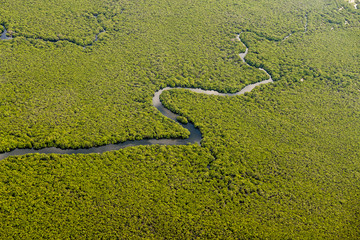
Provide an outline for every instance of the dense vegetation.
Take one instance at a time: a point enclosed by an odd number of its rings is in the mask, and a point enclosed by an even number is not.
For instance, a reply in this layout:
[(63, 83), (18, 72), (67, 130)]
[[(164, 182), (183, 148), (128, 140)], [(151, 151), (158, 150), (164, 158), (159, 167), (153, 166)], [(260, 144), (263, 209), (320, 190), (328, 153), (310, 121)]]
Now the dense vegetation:
[[(165, 86), (183, 86), (234, 92), (246, 85), (268, 78), (258, 67), (265, 68), (277, 82), (259, 87), (252, 92), (238, 97), (222, 97), (197, 94), (184, 90), (165, 91), (161, 96), (162, 102), (170, 109), (180, 114), (179, 121), (193, 121), (203, 134), (202, 146), (141, 146), (103, 154), (79, 155), (34, 155), (10, 157), (0, 162), (0, 239), (67, 238), (164, 238), (315, 239), (355, 239), (360, 237), (360, 93), (358, 60), (360, 56), (360, 12), (344, 0), (258, 1), (211, 0), (207, 1), (145, 1), (107, 0), (103, 1), (73, 0), (39, 1), (0, 0), (0, 24), (5, 26), (15, 39), (0, 42), (0, 152), (15, 148), (55, 146), (77, 148), (124, 141), (128, 139), (186, 137), (188, 132), (178, 124), (162, 116), (151, 104), (152, 93)], [(249, 51), (246, 59), (253, 67), (245, 65), (238, 56), (246, 48), (234, 38), (239, 32)], [(93, 42), (99, 32), (99, 41)]]
[(204, 135), (202, 146), (209, 149), (215, 159), (210, 166), (210, 171), (219, 181), (218, 186), (231, 198), (230, 205), (234, 206), (237, 201), (259, 203), (255, 211), (252, 206), (246, 207), (247, 217), (258, 216), (265, 222), (258, 223), (261, 229), (274, 232), (261, 235), (271, 238), (280, 237), (285, 224), (288, 236), (295, 232), (307, 239), (318, 238), (354, 239), (359, 236), (360, 177), (360, 153), (359, 149), (360, 139), (360, 116), (359, 93), (340, 90), (332, 85), (327, 86), (314, 81), (304, 82), (287, 87), (280, 83), (273, 86), (266, 86), (246, 96), (238, 97), (217, 97), (191, 93), (187, 91), (174, 90), (163, 93), (162, 98), (169, 108), (186, 116), (198, 126)]

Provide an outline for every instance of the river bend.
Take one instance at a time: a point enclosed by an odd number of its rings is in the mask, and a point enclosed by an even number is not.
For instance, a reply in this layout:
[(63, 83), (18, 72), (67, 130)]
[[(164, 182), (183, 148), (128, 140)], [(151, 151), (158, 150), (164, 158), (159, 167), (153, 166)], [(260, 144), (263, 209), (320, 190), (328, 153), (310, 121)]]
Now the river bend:
[[(190, 133), (190, 137), (186, 139), (157, 139), (129, 140), (122, 143), (114, 144), (110, 144), (102, 146), (83, 149), (62, 149), (54, 147), (39, 149), (16, 149), (9, 152), (1, 153), (0, 156), (0, 160), (4, 159), (9, 156), (13, 156), (34, 153), (41, 153), (48, 154), (52, 153), (59, 154), (78, 154), (101, 153), (109, 151), (118, 150), (126, 147), (144, 145), (153, 145), (157, 144), (162, 145), (177, 145), (196, 144), (200, 144), (202, 137), (200, 130), (195, 128), (194, 124), (189, 122), (188, 124), (184, 124), (180, 123), (184, 128), (188, 129)], [(210, 90), (205, 90), (198, 88), (192, 88), (176, 87), (174, 88), (168, 87), (158, 90), (154, 95), (152, 101), (153, 106), (157, 108), (163, 115), (175, 121), (178, 115), (165, 108), (159, 98), (162, 92), (172, 89), (186, 89), (198, 93), (210, 95), (227, 96), (229, 97), (243, 94), (249, 92), (257, 86), (268, 83), (273, 82), (273, 81), (270, 75), (266, 70), (259, 68), (259, 70), (264, 71), (270, 77), (266, 80), (245, 86), (241, 91), (234, 93), (219, 93), (218, 91)], [(249, 64), (244, 60), (248, 52), (248, 47), (245, 52), (238, 54), (244, 63)], [(240, 34), (235, 38), (241, 43)], [(0, 37), (6, 36), (6, 29)]]

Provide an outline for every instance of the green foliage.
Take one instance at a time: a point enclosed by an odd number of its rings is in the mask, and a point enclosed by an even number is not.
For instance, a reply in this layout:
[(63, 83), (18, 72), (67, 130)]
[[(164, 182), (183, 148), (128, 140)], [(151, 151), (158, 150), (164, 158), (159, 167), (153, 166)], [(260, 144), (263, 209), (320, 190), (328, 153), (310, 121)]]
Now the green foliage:
[[(261, 238), (277, 239), (286, 237), (315, 239), (333, 238), (352, 239), (359, 235), (358, 224), (359, 220), (360, 192), (358, 186), (360, 180), (357, 176), (360, 170), (360, 152), (358, 147), (360, 143), (360, 115), (359, 92), (339, 88), (335, 85), (326, 85), (317, 79), (294, 84), (290, 87), (280, 82), (269, 86), (263, 86), (244, 96), (234, 97), (219, 97), (193, 93), (186, 90), (173, 90), (164, 92), (161, 96), (164, 104), (173, 111), (182, 113), (199, 128), (203, 134), (202, 146), (210, 151), (215, 158), (209, 168), (214, 177), (219, 179), (218, 187), (223, 188), (226, 195), (233, 197), (228, 202), (233, 210), (243, 212), (235, 203), (244, 201), (252, 203), (246, 208), (247, 218), (257, 221)], [(238, 215), (233, 221), (241, 219)]]
[(178, 119), (176, 120), (184, 124), (187, 124), (188, 122), (187, 118), (186, 118), (182, 116), (179, 116), (175, 119)]
[(82, 0), (78, 1), (68, 0), (57, 0), (56, 2), (52, 1), (2, 1), (0, 12), (1, 17), (0, 22), (4, 22), (10, 33), (13, 33), (13, 36), (25, 36), (31, 38), (41, 38), (45, 40), (61, 40), (65, 39), (69, 41), (84, 45), (90, 44), (93, 40), (95, 35), (106, 27), (101, 19), (104, 15), (98, 16), (103, 10), (104, 3), (94, 1)]
[[(56, 146), (64, 148), (88, 147), (145, 138), (167, 138), (187, 135), (184, 129), (160, 115), (151, 105), (151, 97), (155, 90), (168, 85), (175, 86), (200, 87), (204, 89), (214, 89), (224, 92), (235, 92), (248, 84), (268, 78), (264, 73), (241, 62), (237, 53), (245, 51), (245, 47), (235, 39), (236, 34), (243, 31), (252, 31), (241, 35), (250, 50), (247, 60), (254, 67), (264, 67), (277, 79), (298, 79), (320, 75), (309, 57), (305, 63), (293, 41), (308, 47), (315, 35), (307, 34), (301, 39), (305, 21), (309, 23), (309, 32), (327, 29), (317, 41), (322, 42), (331, 29), (335, 27), (332, 38), (345, 39), (336, 33), (341, 31), (346, 35), (352, 32), (351, 40), (358, 36), (354, 28), (358, 25), (358, 14), (349, 8), (339, 11), (337, 4), (317, 1), (254, 4), (250, 2), (232, 3), (212, 1), (205, 3), (201, 1), (193, 4), (173, 1), (167, 5), (161, 2), (141, 3), (106, 1), (80, 1), (60, 0), (56, 3), (44, 2), (3, 1), (0, 20), (15, 37), (12, 41), (0, 41), (0, 53), (2, 60), (0, 71), (0, 126), (0, 151), (7, 151), (14, 148)], [(326, 20), (329, 16), (340, 19), (347, 18), (349, 25), (333, 24)], [(263, 9), (267, 6), (280, 14), (266, 16)], [(281, 39), (290, 32), (295, 33), (285, 41), (269, 41)], [(95, 35), (103, 30), (107, 30), (98, 36), (99, 41), (93, 43)], [(326, 56), (315, 51), (314, 57)], [(326, 46), (336, 46), (328, 40)], [(94, 44), (84, 49), (80, 45)], [(324, 52), (330, 49), (320, 49)]]
[[(103, 154), (79, 155), (32, 155), (7, 158), (0, 162), (0, 239), (85, 238), (215, 239), (355, 239), (359, 237), (360, 205), (360, 153), (359, 56), (359, 12), (343, 0), (257, 1), (184, 1), (69, 0), (41, 1), (0, 0), (0, 21), (15, 38), (0, 42), (0, 152), (16, 148), (55, 146), (66, 148), (87, 147), (144, 138), (171, 138), (188, 136), (188, 131), (160, 114), (151, 104), (152, 94), (165, 86), (198, 87), (234, 93), (246, 85), (268, 78), (258, 67), (266, 69), (277, 82), (257, 87), (254, 91), (238, 97), (222, 97), (191, 93), (184, 90), (165, 91), (160, 98), (168, 108), (182, 116), (179, 120), (195, 122), (203, 134), (202, 145), (136, 147)], [(237, 55), (246, 49), (235, 37), (239, 32), (249, 51), (246, 60), (252, 67), (245, 65)]]
[(199, 222), (201, 215), (206, 216), (216, 211), (216, 202), (220, 198), (211, 193), (212, 184), (209, 180), (207, 164), (212, 160), (212, 156), (199, 146), (190, 145), (185, 147), (168, 147), (160, 146), (129, 148), (115, 152), (111, 152), (100, 155), (96, 154), (67, 156), (53, 155), (34, 155), (10, 158), (0, 162), (1, 175), (0, 180), (0, 218), (1, 224), (0, 235), (1, 239), (18, 238), (24, 239), (57, 238), (91, 239), (108, 238), (163, 238), (167, 236), (179, 238), (188, 238), (192, 236), (192, 230), (205, 237), (222, 231), (220, 226), (214, 227), (213, 233), (201, 232)]

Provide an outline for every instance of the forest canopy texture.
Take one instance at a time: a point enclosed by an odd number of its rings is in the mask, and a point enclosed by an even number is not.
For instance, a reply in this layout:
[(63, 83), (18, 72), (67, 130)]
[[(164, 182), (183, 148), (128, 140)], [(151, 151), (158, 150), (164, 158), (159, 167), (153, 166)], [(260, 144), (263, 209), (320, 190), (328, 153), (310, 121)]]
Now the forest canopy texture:
[[(161, 138), (184, 138), (189, 134), (180, 124), (165, 117), (151, 104), (154, 92), (166, 86), (210, 89), (233, 94), (249, 84), (264, 80), (269, 77), (257, 68), (263, 68), (272, 76), (274, 83), (259, 86), (245, 95), (229, 97), (205, 95), (182, 89), (165, 90), (160, 97), (163, 104), (170, 110), (179, 114), (178, 121), (191, 122), (202, 132), (201, 145), (163, 146), (156, 145), (132, 147), (101, 154), (60, 155), (52, 154), (32, 154), (8, 157), (0, 162), (0, 239), (215, 239), (356, 239), (360, 237), (360, 48), (360, 10), (344, 0), (300, 0), (296, 1), (268, 0), (149, 0), (143, 1), (113, 0), (64, 0), (40, 1), (0, 0), (0, 32), (6, 30), (10, 39), (0, 41), (0, 153), (17, 148), (85, 148), (130, 140)], [(238, 55), (248, 47), (248, 51), (245, 64)], [(240, 33), (244, 45), (236, 37)]]

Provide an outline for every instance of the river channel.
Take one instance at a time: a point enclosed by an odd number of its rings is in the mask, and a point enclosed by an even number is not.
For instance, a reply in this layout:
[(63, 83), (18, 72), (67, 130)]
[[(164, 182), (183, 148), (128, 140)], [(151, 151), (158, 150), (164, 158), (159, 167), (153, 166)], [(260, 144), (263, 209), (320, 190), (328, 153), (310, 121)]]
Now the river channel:
[[(16, 149), (9, 152), (1, 153), (0, 156), (0, 160), (4, 159), (9, 156), (13, 156), (34, 153), (41, 153), (48, 154), (52, 153), (59, 154), (78, 154), (101, 153), (121, 149), (126, 147), (144, 145), (177, 145), (196, 144), (200, 144), (202, 137), (202, 135), (199, 129), (195, 128), (194, 124), (189, 122), (188, 124), (184, 124), (180, 123), (184, 128), (188, 129), (190, 133), (190, 137), (186, 139), (147, 139), (130, 141), (126, 141), (122, 143), (114, 144), (110, 144), (102, 146), (83, 149), (62, 149), (53, 147), (40, 149)], [(186, 89), (197, 93), (211, 95), (225, 96), (229, 97), (243, 94), (249, 92), (257, 86), (268, 83), (273, 82), (273, 81), (270, 75), (266, 70), (259, 68), (259, 70), (264, 71), (270, 77), (266, 80), (245, 86), (241, 91), (234, 93), (222, 93), (212, 90), (205, 90), (198, 88), (168, 87), (161, 89), (154, 93), (152, 101), (153, 106), (159, 110), (163, 115), (175, 121), (178, 115), (165, 108), (159, 98), (162, 92), (172, 89)], [(238, 54), (244, 63), (249, 64), (244, 60), (248, 52), (248, 47), (245, 52)], [(1, 35), (1, 39), (8, 39), (5, 32)], [(238, 41), (242, 42), (239, 34), (236, 38)], [(6, 38), (2, 38), (4, 34)]]

